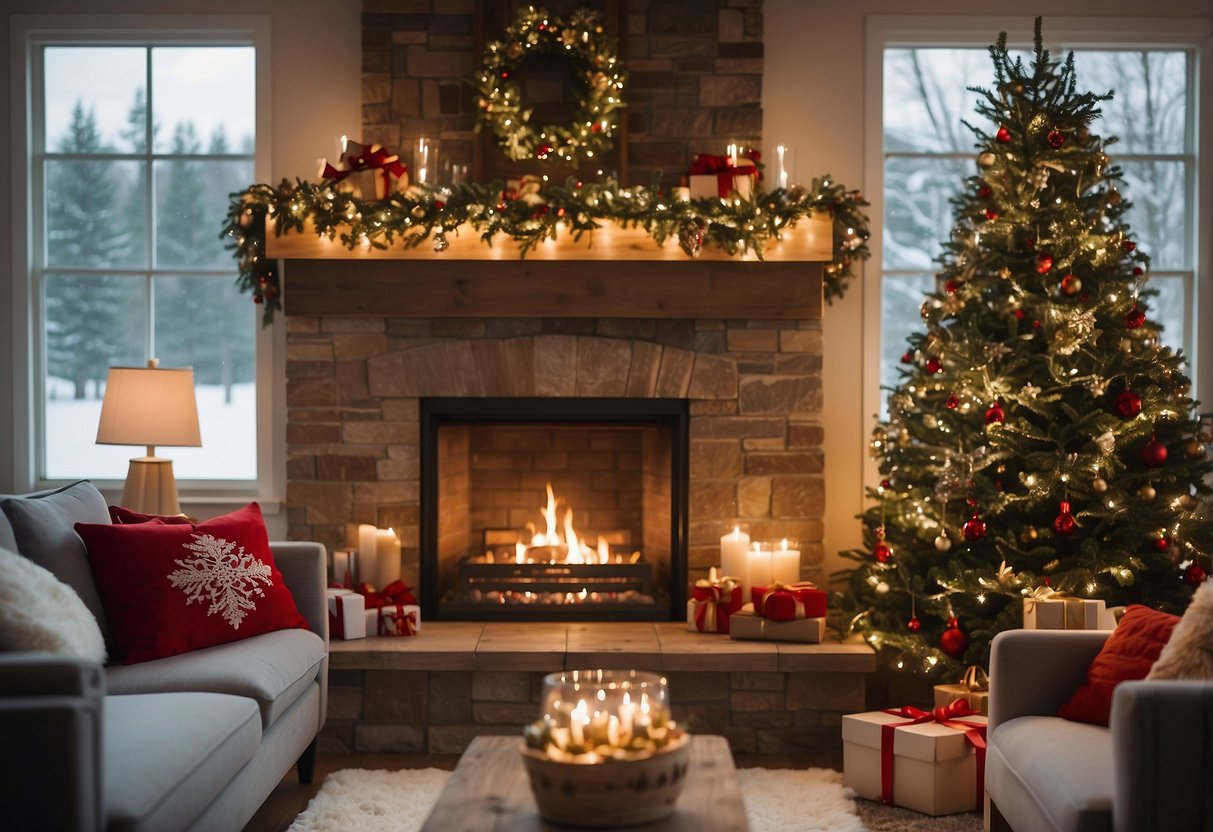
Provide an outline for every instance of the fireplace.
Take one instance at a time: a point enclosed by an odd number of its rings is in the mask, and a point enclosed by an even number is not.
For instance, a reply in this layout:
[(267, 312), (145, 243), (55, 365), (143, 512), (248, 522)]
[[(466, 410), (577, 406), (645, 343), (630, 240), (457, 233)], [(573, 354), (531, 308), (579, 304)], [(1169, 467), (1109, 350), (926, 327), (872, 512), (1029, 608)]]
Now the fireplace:
[(423, 398), (419, 403), (421, 472), (420, 561), (422, 601), (431, 618), (487, 620), (672, 620), (684, 615), (687, 559), (688, 402), (676, 399), (490, 397), (486, 398)]

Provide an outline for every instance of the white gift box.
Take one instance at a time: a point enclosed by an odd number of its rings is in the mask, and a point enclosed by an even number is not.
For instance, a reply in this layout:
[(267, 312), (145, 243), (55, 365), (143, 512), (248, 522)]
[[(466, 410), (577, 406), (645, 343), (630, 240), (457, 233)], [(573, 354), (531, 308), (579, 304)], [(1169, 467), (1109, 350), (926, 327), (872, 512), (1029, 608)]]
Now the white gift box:
[[(976, 756), (963, 731), (932, 721), (896, 728), (893, 735), (893, 778), (892, 801), (895, 805), (935, 816), (978, 809)], [(843, 716), (842, 737), (844, 745), (844, 785), (853, 789), (859, 797), (881, 801), (881, 751), (882, 725), (908, 722), (906, 717), (876, 711)], [(986, 716), (961, 717), (958, 721), (986, 724)]]
[(731, 182), (728, 193), (721, 197), (720, 179), (717, 174), (693, 174), (688, 176), (689, 193), (690, 199), (711, 198), (725, 198), (734, 193), (741, 199), (749, 199), (753, 196), (755, 189), (755, 173), (749, 173), (734, 173), (730, 175)]
[(1031, 598), (1023, 598), (1023, 629), (1067, 629), (1090, 630), (1110, 630), (1116, 627), (1115, 613), (1107, 608), (1103, 599), (1087, 599), (1057, 596), (1043, 599)]
[(411, 604), (398, 605), (394, 603), (389, 603), (381, 608), (373, 608), (365, 610), (365, 630), (368, 635), (396, 636), (396, 617), (398, 613), (406, 616), (412, 614), (414, 625), (414, 630), (419, 633), (421, 626), (421, 615), (419, 605)]
[(326, 589), (331, 638), (346, 640), (365, 638), (367, 634), (365, 612), (365, 598), (361, 595), (348, 589)]

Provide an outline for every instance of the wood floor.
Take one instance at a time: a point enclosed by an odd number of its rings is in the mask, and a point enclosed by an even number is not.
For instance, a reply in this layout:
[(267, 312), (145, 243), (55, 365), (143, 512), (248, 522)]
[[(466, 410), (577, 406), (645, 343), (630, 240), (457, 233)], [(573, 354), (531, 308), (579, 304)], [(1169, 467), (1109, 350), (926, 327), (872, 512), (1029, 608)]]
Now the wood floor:
[[(322, 754), (317, 756), (313, 783), (306, 786), (299, 784), (294, 769), (290, 771), (246, 826), (243, 832), (285, 832), (319, 789), (328, 774), (346, 768), (384, 769), (391, 770), (432, 767), (453, 769), (458, 761), (457, 756), (407, 755), (362, 753), (358, 754)], [(738, 766), (776, 768), (805, 768), (808, 764), (807, 759), (789, 755), (744, 755), (736, 760)]]

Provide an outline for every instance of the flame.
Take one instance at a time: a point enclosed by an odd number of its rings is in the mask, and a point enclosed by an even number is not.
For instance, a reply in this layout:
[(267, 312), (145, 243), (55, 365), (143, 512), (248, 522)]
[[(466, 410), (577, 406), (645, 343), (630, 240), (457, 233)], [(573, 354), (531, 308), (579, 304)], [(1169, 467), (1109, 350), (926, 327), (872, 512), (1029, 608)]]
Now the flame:
[(586, 562), (580, 541), (572, 523), (573, 511), (570, 507), (566, 512), (564, 518), (565, 543), (567, 549), (566, 562), (578, 563), (582, 563)]
[(598, 547), (597, 547), (599, 563), (606, 564), (610, 562), (610, 555), (609, 544), (601, 535), (598, 540)]
[(516, 549), (515, 556), (515, 562), (519, 564), (525, 563), (526, 557), (527, 545), (521, 541), (518, 541), (515, 545)]
[[(533, 562), (532, 549), (543, 547), (550, 549), (540, 556), (545, 560), (556, 561), (550, 550), (556, 546), (565, 550), (563, 561), (567, 563), (624, 563), (624, 557), (619, 554), (612, 555), (609, 540), (599, 535), (595, 549), (581, 538), (573, 524), (573, 508), (566, 506), (562, 517), (558, 518), (558, 507), (560, 503), (555, 494), (552, 486), (550, 482), (546, 486), (547, 502), (539, 510), (544, 520), (545, 531), (537, 531), (533, 521), (526, 524), (529, 539), (525, 534), (516, 541), (513, 561), (518, 564)], [(630, 562), (638, 562), (640, 552), (634, 552)], [(509, 555), (502, 553), (501, 560), (508, 560)], [(486, 553), (486, 559), (492, 562), (491, 553)]]

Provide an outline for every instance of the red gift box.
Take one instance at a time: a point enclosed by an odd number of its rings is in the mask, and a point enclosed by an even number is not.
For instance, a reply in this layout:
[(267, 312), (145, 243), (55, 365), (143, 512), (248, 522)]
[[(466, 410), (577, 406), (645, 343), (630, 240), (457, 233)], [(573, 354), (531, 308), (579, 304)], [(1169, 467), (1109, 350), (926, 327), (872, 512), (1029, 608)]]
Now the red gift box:
[(396, 580), (386, 586), (382, 592), (376, 592), (370, 583), (365, 582), (359, 586), (357, 592), (365, 597), (367, 631), (370, 632), (372, 618), (375, 623), (376, 634), (382, 636), (410, 636), (415, 635), (420, 625), (420, 609), (410, 588), (402, 580)]
[(790, 584), (776, 582), (768, 587), (752, 587), (752, 599), (755, 611), (760, 616), (777, 621), (788, 621), (805, 618), (817, 618), (826, 616), (827, 599), (826, 593), (811, 582), (801, 582)]
[(724, 577), (715, 582), (705, 579), (697, 580), (692, 589), (692, 596), (688, 603), (688, 628), (703, 632), (729, 634), (729, 617), (743, 606), (744, 600), (742, 587), (739, 581), (730, 577)]

